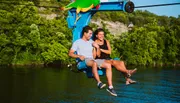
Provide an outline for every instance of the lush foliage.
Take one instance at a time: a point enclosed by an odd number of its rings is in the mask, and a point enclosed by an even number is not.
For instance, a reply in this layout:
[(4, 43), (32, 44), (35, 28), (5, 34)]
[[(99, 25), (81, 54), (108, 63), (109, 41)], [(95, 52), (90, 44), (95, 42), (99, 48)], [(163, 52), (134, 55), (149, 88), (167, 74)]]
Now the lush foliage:
[[(50, 20), (41, 17), (38, 13), (38, 8), (34, 6), (16, 5), (11, 5), (3, 4), (1, 9), (0, 7), (0, 25), (1, 23), (0, 32), (0, 64), (36, 64), (54, 62), (52, 61), (59, 60), (65, 62), (69, 61), (67, 60), (68, 56), (67, 54), (69, 49), (71, 45), (71, 41), (72, 37), (71, 31), (67, 28), (67, 24), (65, 20), (66, 19), (61, 18)], [(19, 2), (28, 5), (35, 5), (31, 2)]]
[(163, 25), (158, 24), (158, 20), (155, 18), (153, 22), (148, 23), (141, 27), (134, 27), (134, 29), (117, 37), (113, 37), (109, 36), (106, 38), (110, 39), (113, 48), (115, 48), (114, 54), (120, 56), (130, 64), (140, 64), (144, 65), (151, 64), (175, 64), (180, 63), (179, 59), (180, 55), (180, 34), (179, 36), (180, 30), (180, 24), (179, 26), (180, 21), (180, 18), (179, 18), (175, 20), (179, 20), (175, 24), (175, 22), (171, 25)]
[[(70, 29), (68, 29), (67, 24), (65, 18), (67, 16), (67, 12), (60, 12), (55, 8), (47, 8), (44, 10), (39, 10), (38, 6), (44, 5), (49, 6), (60, 6), (68, 4), (69, 0), (65, 0), (61, 2), (56, 2), (56, 0), (45, 0), (45, 2), (41, 2), (40, 0), (31, 0), (34, 2), (29, 2), (29, 0), (7, 0), (13, 4), (6, 4), (1, 3), (0, 10), (0, 64), (40, 64), (49, 63), (55, 61), (60, 61), (64, 63), (74, 61), (69, 58), (67, 54), (69, 49), (71, 45), (72, 38), (72, 34)], [(125, 24), (132, 22), (135, 26), (132, 31), (122, 34), (119, 36), (115, 36), (108, 32), (105, 24), (103, 27), (107, 32), (107, 39), (109, 39), (113, 50), (111, 56), (114, 57), (121, 56), (127, 63), (132, 64), (141, 64), (145, 65), (150, 64), (157, 64), (166, 63), (170, 64), (175, 63), (180, 63), (179, 59), (180, 57), (180, 17), (177, 18), (173, 17), (162, 16), (158, 16), (147, 11), (136, 11), (130, 15), (124, 12), (99, 12), (94, 15), (93, 19), (99, 19), (116, 22), (115, 21), (121, 22)], [(43, 13), (55, 13), (59, 16), (54, 19), (49, 20), (40, 16)], [(15, 5), (14, 2), (20, 4), (26, 4), (24, 5)], [(27, 5), (37, 5), (35, 6), (25, 6)], [(94, 29), (98, 26), (93, 25)]]

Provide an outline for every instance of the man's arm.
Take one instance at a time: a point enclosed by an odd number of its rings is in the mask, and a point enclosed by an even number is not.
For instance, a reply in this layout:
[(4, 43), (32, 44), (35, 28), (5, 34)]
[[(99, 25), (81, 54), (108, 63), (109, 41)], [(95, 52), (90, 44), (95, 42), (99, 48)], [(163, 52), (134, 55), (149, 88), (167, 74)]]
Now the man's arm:
[(79, 55), (73, 53), (76, 52), (72, 49), (70, 49), (69, 54), (70, 57), (74, 58), (78, 58), (82, 60), (86, 59), (84, 58), (86, 57)]
[(75, 58), (79, 58), (79, 55), (73, 53), (75, 52), (75, 51), (71, 49), (70, 48), (69, 55), (70, 57)]

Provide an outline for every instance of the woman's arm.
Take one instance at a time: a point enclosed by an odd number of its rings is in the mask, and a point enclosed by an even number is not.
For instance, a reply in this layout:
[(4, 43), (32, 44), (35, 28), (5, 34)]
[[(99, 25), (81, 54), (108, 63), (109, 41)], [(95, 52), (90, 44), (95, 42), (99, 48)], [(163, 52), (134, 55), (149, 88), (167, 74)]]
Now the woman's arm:
[(98, 48), (93, 48), (93, 57), (95, 60), (96, 56), (100, 57), (100, 49)]
[(109, 50), (100, 49), (101, 52), (103, 52), (107, 54), (111, 54), (111, 48), (110, 43), (107, 39), (106, 41), (108, 49)]

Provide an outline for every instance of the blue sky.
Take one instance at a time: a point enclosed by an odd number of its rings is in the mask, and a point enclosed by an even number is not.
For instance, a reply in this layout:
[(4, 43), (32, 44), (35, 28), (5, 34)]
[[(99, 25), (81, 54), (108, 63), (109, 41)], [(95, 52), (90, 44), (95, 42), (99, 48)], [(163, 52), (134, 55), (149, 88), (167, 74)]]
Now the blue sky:
[[(158, 15), (160, 15), (173, 16), (178, 17), (179, 14), (180, 16), (180, 5), (173, 5), (169, 6), (164, 6), (158, 7), (144, 8), (140, 9), (143, 10), (147, 10)], [(148, 5), (160, 4), (171, 3), (177, 3), (179, 2), (180, 4), (180, 0), (130, 0), (134, 2), (135, 6)]]
[[(158, 15), (162, 15), (171, 16), (178, 17), (179, 14), (180, 16), (180, 5), (173, 5), (169, 6), (165, 6), (157, 7), (143, 8), (139, 9), (142, 10), (147, 10)], [(174, 3), (180, 3), (180, 0), (131, 0), (135, 5), (136, 6), (152, 5), (159, 4)], [(108, 0), (111, 1), (119, 1), (117, 0)], [(137, 10), (136, 8), (135, 10)]]

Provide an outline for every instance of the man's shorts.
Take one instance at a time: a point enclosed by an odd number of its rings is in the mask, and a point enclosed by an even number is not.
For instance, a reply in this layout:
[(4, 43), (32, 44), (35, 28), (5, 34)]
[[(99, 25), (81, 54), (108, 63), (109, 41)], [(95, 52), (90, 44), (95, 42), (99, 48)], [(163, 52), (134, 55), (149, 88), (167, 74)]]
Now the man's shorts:
[(90, 60), (91, 62), (91, 60), (96, 62), (98, 67), (99, 67), (100, 70), (102, 65), (103, 64), (105, 59), (97, 59), (89, 58), (85, 58), (85, 63), (87, 64)]
[(90, 61), (96, 61), (92, 58), (85, 58), (85, 62), (86, 64)]

